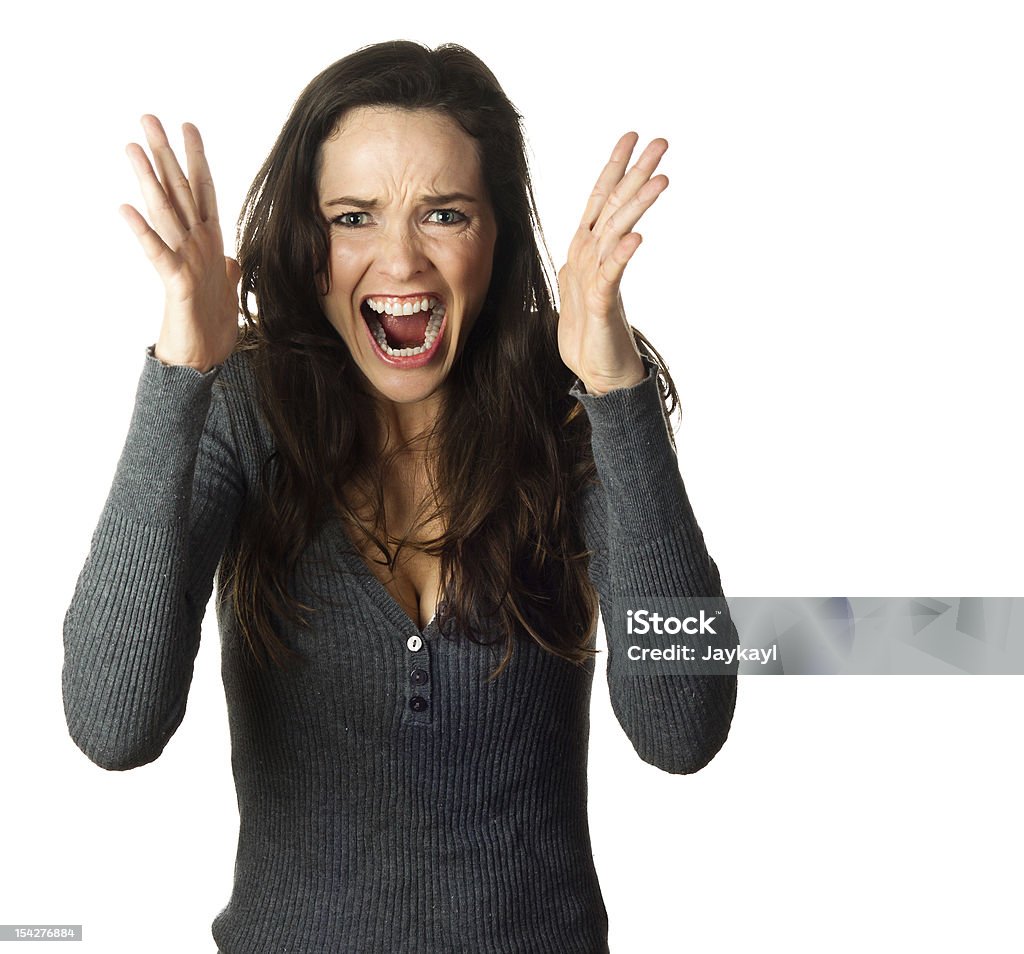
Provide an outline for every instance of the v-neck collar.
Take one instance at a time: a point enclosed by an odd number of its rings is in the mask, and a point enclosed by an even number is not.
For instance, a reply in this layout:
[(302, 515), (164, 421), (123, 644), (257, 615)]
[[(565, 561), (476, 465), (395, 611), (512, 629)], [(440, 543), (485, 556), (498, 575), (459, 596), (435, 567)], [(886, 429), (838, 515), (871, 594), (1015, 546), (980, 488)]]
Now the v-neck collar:
[(410, 617), (371, 570), (352, 542), (342, 519), (335, 515), (329, 522), (341, 538), (343, 556), (354, 570), (365, 593), (384, 614), (395, 627), (407, 634), (414, 633), (424, 638), (428, 632), (437, 628), (437, 610), (423, 629)]

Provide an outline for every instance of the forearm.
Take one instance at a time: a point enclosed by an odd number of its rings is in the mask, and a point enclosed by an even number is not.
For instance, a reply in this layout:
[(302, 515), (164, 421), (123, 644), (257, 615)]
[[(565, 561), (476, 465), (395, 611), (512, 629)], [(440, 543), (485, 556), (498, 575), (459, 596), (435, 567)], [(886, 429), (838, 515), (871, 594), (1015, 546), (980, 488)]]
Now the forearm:
[(601, 483), (604, 512), (594, 517), (603, 532), (604, 573), (599, 587), (609, 655), (608, 678), (613, 708), (622, 727), (643, 759), (671, 772), (693, 772), (708, 762), (725, 742), (735, 705), (736, 675), (700, 675), (651, 663), (644, 667), (629, 664), (626, 653), (637, 639), (626, 631), (626, 610), (671, 605), (694, 607), (702, 605), (725, 608), (715, 645), (735, 645), (736, 634), (723, 599), (719, 574), (692, 511), (670, 440), (651, 361), (644, 362), (649, 375), (637, 384), (596, 397), (577, 394), (590, 418), (595, 462)]
[[(71, 737), (89, 758), (108, 769), (126, 769), (156, 759), (182, 719), (199, 637), (199, 630), (230, 508), (217, 507), (213, 460), (224, 455), (224, 445), (210, 433), (203, 442), (217, 370), (202, 375), (192, 369), (166, 367), (147, 355), (128, 436), (65, 621), (63, 687), (66, 718)], [(197, 493), (197, 459), (204, 462)]]

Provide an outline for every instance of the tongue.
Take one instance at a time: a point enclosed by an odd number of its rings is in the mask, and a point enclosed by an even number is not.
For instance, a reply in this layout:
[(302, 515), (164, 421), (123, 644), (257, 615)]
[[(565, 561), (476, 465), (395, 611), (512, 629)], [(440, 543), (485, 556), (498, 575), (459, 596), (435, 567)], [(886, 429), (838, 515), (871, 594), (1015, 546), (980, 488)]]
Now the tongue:
[(412, 316), (404, 316), (400, 317), (383, 314), (377, 316), (383, 327), (389, 343), (392, 348), (419, 347), (424, 343), (429, 314), (418, 313)]

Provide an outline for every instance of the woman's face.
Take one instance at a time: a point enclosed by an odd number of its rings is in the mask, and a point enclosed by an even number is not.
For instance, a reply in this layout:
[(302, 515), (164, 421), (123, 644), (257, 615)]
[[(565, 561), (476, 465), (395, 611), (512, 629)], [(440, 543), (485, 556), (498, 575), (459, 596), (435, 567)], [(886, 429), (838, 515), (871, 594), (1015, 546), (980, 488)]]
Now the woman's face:
[(473, 139), (448, 117), (436, 111), (387, 108), (358, 108), (346, 113), (333, 136), (322, 144), (318, 191), (320, 211), (330, 225), (329, 291), (319, 276), (322, 308), (371, 386), (381, 396), (397, 403), (419, 402), (434, 393), (445, 380), (483, 304), (489, 286), (497, 229)]

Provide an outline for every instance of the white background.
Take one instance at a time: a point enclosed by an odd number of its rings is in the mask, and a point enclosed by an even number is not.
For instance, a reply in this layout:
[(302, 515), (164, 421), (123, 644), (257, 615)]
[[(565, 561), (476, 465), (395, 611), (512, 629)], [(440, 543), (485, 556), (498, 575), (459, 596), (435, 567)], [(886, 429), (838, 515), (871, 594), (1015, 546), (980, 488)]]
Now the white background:
[[(465, 43), (491, 66), (526, 119), (541, 211), (553, 255), (560, 261), (595, 176), (621, 131), (667, 137), (670, 186), (649, 216), (624, 288), (629, 315), (667, 357), (685, 403), (679, 463), (728, 595), (853, 596), (1022, 596), (1020, 402), (1024, 234), (1024, 30), (1016, 4), (983, 2), (682, 3), (675, 21), (645, 5), (379, 3), (292, 3), (201, 3), (156, 7), (54, 4), (12, 14), (3, 39), (3, 405), (5, 416), (4, 687), (0, 695), (0, 756), (4, 780), (0, 846), (0, 923), (84, 923), (83, 951), (213, 954), (209, 925), (230, 894), (237, 824), (216, 630), (208, 619), (185, 721), (159, 761), (128, 773), (106, 773), (86, 760), (67, 736), (60, 694), (61, 624), (123, 441), (144, 349), (158, 334), (162, 290), (116, 207), (139, 200), (123, 144), (140, 138), (139, 115), (155, 111), (174, 134), (187, 119), (202, 129), (228, 224), (299, 91), (320, 68), (365, 43), (397, 37)], [(1020, 728), (1024, 707), (1020, 677), (752, 677), (744, 680), (731, 738), (711, 765), (693, 777), (671, 777), (639, 761), (612, 717), (601, 679), (593, 703), (591, 825), (616, 954), (692, 951), (1019, 951), (1022, 848)]]

